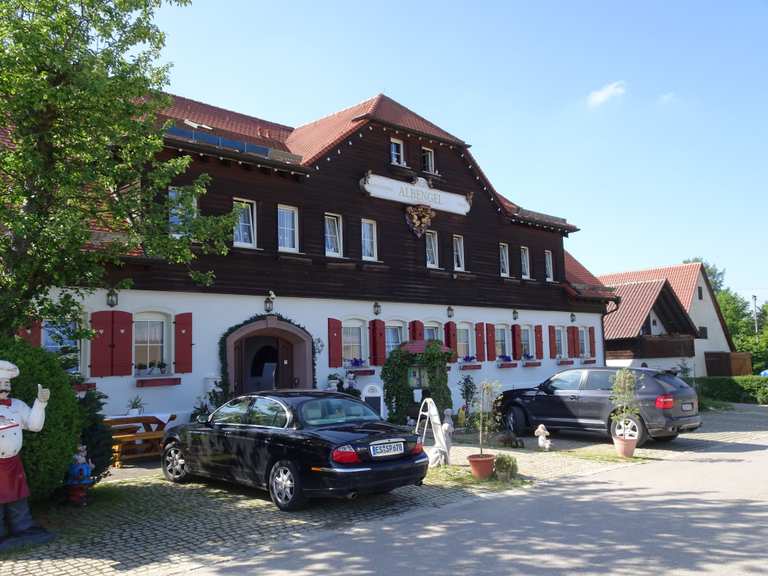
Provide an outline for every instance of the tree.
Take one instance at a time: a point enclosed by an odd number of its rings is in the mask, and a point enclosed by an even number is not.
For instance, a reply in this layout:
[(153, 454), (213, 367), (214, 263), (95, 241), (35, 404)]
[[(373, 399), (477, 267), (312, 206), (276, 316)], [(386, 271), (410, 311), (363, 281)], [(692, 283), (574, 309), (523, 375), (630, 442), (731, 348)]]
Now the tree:
[(694, 257), (683, 261), (683, 263), (690, 263), (699, 262), (703, 264), (708, 278), (713, 290), (716, 294), (724, 288), (725, 269), (720, 269), (716, 266), (706, 261), (700, 257)]
[[(234, 215), (200, 216), (194, 210), (208, 180), (205, 176), (168, 194), (169, 183), (186, 170), (192, 160), (185, 156), (161, 160), (163, 126), (156, 115), (170, 102), (162, 92), (169, 68), (156, 64), (165, 35), (153, 24), (153, 15), (165, 0), (3, 0), (0, 4), (0, 248), (0, 331), (10, 335), (33, 319), (78, 320), (82, 295), (107, 284), (109, 268), (119, 266), (125, 254), (139, 255), (185, 266), (196, 281), (212, 283), (213, 273), (193, 268), (199, 254), (226, 254), (234, 220)], [(182, 6), (189, 0), (167, 0)]]
[(716, 294), (716, 297), (728, 329), (733, 338), (742, 335), (754, 334), (754, 324), (749, 302), (744, 298), (729, 288), (724, 288)]

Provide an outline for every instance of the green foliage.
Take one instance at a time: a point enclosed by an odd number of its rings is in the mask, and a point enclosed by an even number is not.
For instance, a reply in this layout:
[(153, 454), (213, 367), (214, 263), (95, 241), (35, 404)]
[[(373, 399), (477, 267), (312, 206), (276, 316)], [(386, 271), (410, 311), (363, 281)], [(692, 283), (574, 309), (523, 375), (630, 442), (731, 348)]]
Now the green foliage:
[(768, 377), (752, 376), (735, 376), (731, 377), (712, 377), (686, 378), (685, 380), (695, 388), (700, 396), (716, 400), (728, 402), (751, 403), (768, 404)]
[(464, 404), (468, 409), (472, 407), (474, 403), (474, 399), (476, 392), (476, 385), (473, 378), (470, 374), (466, 374), (459, 382), (459, 385), (461, 396), (464, 401)]
[(627, 369), (620, 369), (612, 378), (612, 387), (610, 399), (614, 407), (614, 411), (611, 415), (611, 419), (616, 422), (621, 422), (631, 416), (639, 414), (639, 408), (636, 393), (636, 377), (634, 371)]
[(480, 453), (483, 454), (483, 447), (489, 435), (502, 429), (501, 424), (501, 418), (499, 402), (501, 397), (499, 393), (501, 384), (497, 381), (484, 380), (480, 385), (480, 391), (474, 402), (473, 411), (468, 420), (472, 428), (478, 430), (479, 434), (479, 441)]
[(408, 382), (408, 368), (415, 365), (419, 365), (426, 368), (429, 380), (429, 392), (436, 404), (441, 417), (445, 408), (452, 408), (451, 394), (447, 382), (447, 372), (446, 365), (452, 353), (441, 351), (441, 343), (432, 341), (427, 344), (424, 353), (418, 354), (412, 354), (401, 349), (392, 350), (382, 369), (381, 376), (384, 386), (384, 400), (388, 409), (389, 421), (402, 424), (406, 422), (408, 408), (414, 404), (413, 391)]
[(112, 457), (112, 437), (111, 428), (105, 424), (102, 410), (108, 395), (95, 390), (89, 390), (78, 400), (80, 413), (81, 428), (81, 442), (86, 445), (88, 457), (94, 464), (92, 475), (96, 483), (108, 475)]
[(510, 482), (518, 476), (518, 465), (515, 457), (501, 453), (496, 455), (494, 470), (494, 475), (499, 481)]
[[(192, 158), (180, 155), (164, 160), (157, 157), (163, 146), (163, 126), (156, 116), (170, 101), (161, 91), (167, 83), (168, 66), (156, 64), (165, 38), (152, 19), (164, 0), (81, 0), (75, 3), (58, 0), (3, 0), (0, 4), (0, 127), (8, 130), (11, 146), (0, 146), (0, 231), (0, 332), (10, 335), (33, 319), (68, 321), (81, 317), (81, 296), (108, 283), (106, 269), (120, 265), (122, 255), (136, 252), (186, 267), (197, 281), (211, 281), (209, 273), (191, 268), (201, 254), (226, 254), (236, 215), (202, 216), (195, 209), (209, 179), (203, 176), (179, 188), (173, 199), (166, 192), (172, 180), (185, 172)], [(179, 217), (172, 236), (168, 233), (170, 213)], [(186, 4), (188, 0), (168, 0), (170, 4)], [(93, 228), (110, 232), (94, 236)], [(96, 243), (99, 250), (84, 249)]]
[(22, 400), (31, 407), (36, 399), (38, 384), (51, 390), (51, 396), (46, 408), (45, 424), (41, 432), (24, 432), (24, 443), (21, 453), (32, 499), (45, 499), (56, 489), (62, 485), (68, 468), (77, 449), (81, 432), (81, 418), (77, 399), (71, 387), (70, 376), (61, 366), (56, 356), (40, 348), (34, 347), (19, 339), (0, 337), (0, 358), (11, 362), (18, 366), (21, 374), (12, 381), (12, 397)]

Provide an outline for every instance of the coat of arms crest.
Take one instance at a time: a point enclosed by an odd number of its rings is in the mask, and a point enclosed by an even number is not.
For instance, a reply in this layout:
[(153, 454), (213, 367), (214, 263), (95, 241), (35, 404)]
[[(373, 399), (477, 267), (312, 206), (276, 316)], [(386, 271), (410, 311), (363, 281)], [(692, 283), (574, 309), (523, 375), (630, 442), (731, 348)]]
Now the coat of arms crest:
[(429, 206), (421, 205), (416, 206), (408, 206), (406, 209), (406, 222), (413, 233), (419, 238), (429, 229), (432, 221), (436, 214)]

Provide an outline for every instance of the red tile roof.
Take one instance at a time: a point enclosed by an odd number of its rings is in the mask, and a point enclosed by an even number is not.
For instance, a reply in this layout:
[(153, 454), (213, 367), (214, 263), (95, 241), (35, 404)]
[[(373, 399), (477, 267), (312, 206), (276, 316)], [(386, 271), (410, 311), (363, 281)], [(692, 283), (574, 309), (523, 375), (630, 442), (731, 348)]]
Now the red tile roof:
[(639, 336), (643, 324), (651, 311), (667, 281), (663, 279), (641, 282), (632, 282), (615, 286), (615, 294), (621, 298), (618, 310), (605, 316), (604, 321), (605, 339), (635, 338)]
[(698, 262), (690, 263), (637, 271), (632, 271), (603, 275), (599, 277), (603, 284), (610, 286), (632, 282), (642, 282), (653, 280), (665, 279), (669, 282), (677, 297), (683, 305), (686, 311), (690, 311), (700, 274), (702, 270), (702, 264)]
[(577, 291), (578, 295), (588, 298), (607, 299), (611, 299), (615, 297), (614, 292), (607, 287), (585, 267), (566, 250), (564, 252), (566, 281)]

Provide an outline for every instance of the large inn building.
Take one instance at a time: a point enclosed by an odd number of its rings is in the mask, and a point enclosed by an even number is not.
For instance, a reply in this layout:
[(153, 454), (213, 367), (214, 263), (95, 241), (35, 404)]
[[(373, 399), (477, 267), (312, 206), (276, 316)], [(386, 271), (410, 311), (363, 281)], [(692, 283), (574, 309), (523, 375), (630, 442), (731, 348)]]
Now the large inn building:
[[(85, 301), (88, 318), (98, 337), (80, 346), (80, 367), (89, 384), (108, 394), (107, 414), (124, 413), (130, 398), (141, 395), (149, 412), (175, 412), (183, 418), (211, 386), (224, 379), (238, 394), (268, 388), (325, 387), (330, 375), (354, 376), (356, 385), (375, 407), (382, 405), (380, 371), (388, 353), (408, 340), (441, 340), (457, 353), (448, 375), (456, 408), (461, 404), (457, 381), (463, 376), (499, 380), (504, 388), (534, 385), (565, 366), (604, 365), (602, 318), (612, 294), (563, 250), (563, 239), (578, 229), (564, 219), (524, 209), (501, 196), (485, 176), (466, 143), (383, 94), (296, 129), (176, 96), (166, 115), (174, 124), (166, 133), (164, 155), (190, 155), (195, 159), (181, 184), (207, 172), (212, 181), (198, 208), (203, 213), (225, 213), (237, 205), (241, 210), (229, 255), (203, 258), (201, 264), (215, 271), (216, 283), (207, 289), (191, 282), (185, 269), (138, 256), (128, 258), (123, 273), (134, 278), (134, 288), (113, 293), (98, 291)], [(55, 347), (45, 324), (24, 332), (31, 341)]]

